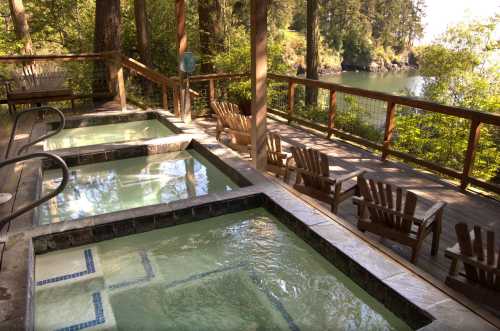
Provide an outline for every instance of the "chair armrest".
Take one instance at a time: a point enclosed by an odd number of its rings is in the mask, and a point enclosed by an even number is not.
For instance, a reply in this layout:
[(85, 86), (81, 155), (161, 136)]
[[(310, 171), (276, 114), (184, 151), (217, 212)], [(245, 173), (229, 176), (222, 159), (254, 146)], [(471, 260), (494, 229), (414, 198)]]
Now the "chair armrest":
[(422, 223), (423, 224), (427, 226), (430, 221), (431, 221), (433, 217), (435, 217), (437, 213), (442, 211), (446, 205), (446, 203), (441, 201), (438, 201), (428, 210), (420, 220)]
[(363, 170), (357, 170), (352, 172), (341, 176), (336, 178), (336, 182), (340, 184), (341, 184), (347, 181), (364, 174), (367, 171)]

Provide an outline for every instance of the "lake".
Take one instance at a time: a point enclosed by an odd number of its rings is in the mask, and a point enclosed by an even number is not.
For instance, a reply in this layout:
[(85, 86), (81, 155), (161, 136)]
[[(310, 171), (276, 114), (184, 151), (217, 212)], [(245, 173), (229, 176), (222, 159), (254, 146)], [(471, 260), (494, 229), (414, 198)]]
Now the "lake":
[(358, 71), (360, 72), (346, 71), (338, 74), (322, 76), (320, 79), (326, 81), (349, 86), (370, 90), (394, 94), (403, 95), (411, 94), (419, 97), (422, 93), (423, 81), (423, 77), (419, 75), (417, 71), (412, 70), (410, 71), (389, 72), (381, 73), (377, 73)]

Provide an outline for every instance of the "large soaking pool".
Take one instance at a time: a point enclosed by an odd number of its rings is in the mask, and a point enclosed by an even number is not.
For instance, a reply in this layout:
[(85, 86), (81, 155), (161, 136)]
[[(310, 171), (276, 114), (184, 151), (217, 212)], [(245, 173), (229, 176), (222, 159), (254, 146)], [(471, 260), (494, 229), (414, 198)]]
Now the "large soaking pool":
[(108, 143), (112, 143), (145, 139), (151, 139), (169, 136), (175, 133), (159, 121), (155, 119), (149, 120), (135, 121), (111, 124), (100, 125), (79, 127), (75, 128), (65, 129), (58, 134), (48, 139), (45, 143), (45, 150), (56, 150), (60, 149), (87, 146)]
[(285, 330), (408, 330), (408, 326), (326, 260), (264, 209), (259, 208), (158, 230), (36, 256), (35, 263), (35, 325), (37, 330)]
[[(176, 200), (192, 198), (216, 192), (230, 191), (238, 186), (212, 163), (195, 150), (189, 149), (182, 151), (130, 158), (71, 167), (69, 181), (64, 191), (56, 197), (39, 207), (39, 224), (45, 224), (76, 219), (149, 205), (172, 202)], [(46, 170), (43, 175), (42, 194), (55, 189), (61, 181), (61, 170)]]

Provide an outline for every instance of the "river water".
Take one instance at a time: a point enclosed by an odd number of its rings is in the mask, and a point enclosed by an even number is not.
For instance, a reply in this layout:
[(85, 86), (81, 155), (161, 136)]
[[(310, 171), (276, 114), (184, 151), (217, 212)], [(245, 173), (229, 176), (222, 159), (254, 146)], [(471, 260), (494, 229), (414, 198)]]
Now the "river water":
[(423, 78), (418, 73), (417, 71), (403, 71), (395, 72), (375, 73), (359, 71), (359, 72), (345, 71), (339, 74), (323, 76), (321, 80), (364, 89), (400, 95), (409, 95), (422, 96)]

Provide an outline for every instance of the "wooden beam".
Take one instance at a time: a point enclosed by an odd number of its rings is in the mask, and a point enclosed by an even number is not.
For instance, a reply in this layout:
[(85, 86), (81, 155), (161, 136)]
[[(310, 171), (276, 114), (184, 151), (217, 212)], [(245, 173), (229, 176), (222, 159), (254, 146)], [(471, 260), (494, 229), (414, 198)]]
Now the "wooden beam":
[(180, 79), (180, 100), (182, 113), (182, 117), (185, 122), (191, 122), (191, 110), (190, 95), (186, 91), (184, 84), (183, 74), (180, 69), (180, 61), (183, 57), (188, 48), (188, 42), (186, 28), (186, 5), (185, 0), (176, 0), (175, 5), (176, 11), (177, 33), (177, 39), (178, 71)]
[(382, 154), (382, 159), (384, 162), (387, 158), (392, 141), (393, 132), (395, 127), (395, 122), (396, 104), (388, 101), (387, 108), (384, 138)]
[(251, 132), (252, 150), (252, 158), (254, 166), (259, 170), (265, 170), (267, 165), (267, 147), (266, 143), (267, 137), (266, 119), (267, 113), (267, 26), (267, 0), (251, 0), (251, 75), (252, 97), (252, 128)]
[[(124, 79), (123, 68), (120, 64), (117, 68), (117, 75), (118, 95), (120, 106), (122, 111), (126, 111), (127, 107), (126, 106), (126, 89)], [(120, 63), (122, 62), (117, 62)]]
[(469, 178), (472, 172), (473, 166), (474, 164), (475, 154), (480, 135), (481, 128), (482, 124), (474, 119), (471, 123), (470, 131), (467, 150), (465, 156), (464, 166), (461, 180), (461, 184), (460, 186), (462, 190), (466, 189), (469, 182)]
[(328, 139), (332, 136), (334, 127), (335, 127), (335, 121), (337, 106), (337, 98), (336, 91), (334, 90), (330, 90), (329, 106), (328, 121), (328, 126), (327, 137)]

